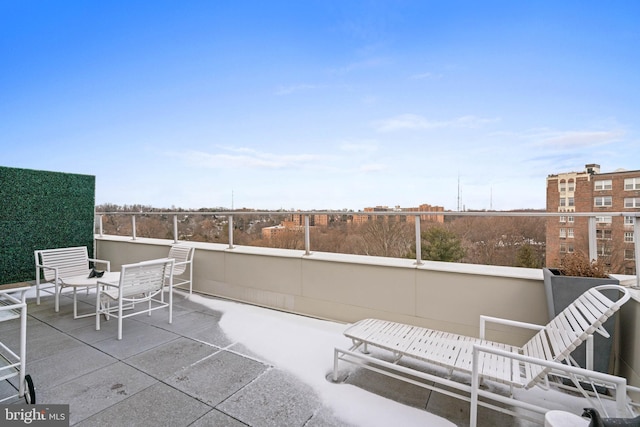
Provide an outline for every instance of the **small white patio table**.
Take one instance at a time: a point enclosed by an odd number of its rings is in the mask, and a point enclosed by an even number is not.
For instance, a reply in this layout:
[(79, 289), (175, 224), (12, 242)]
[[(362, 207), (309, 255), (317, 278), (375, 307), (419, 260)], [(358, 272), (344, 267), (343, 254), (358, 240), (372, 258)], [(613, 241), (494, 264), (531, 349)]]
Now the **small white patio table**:
[(92, 287), (97, 289), (97, 281), (118, 282), (120, 278), (120, 272), (105, 272), (101, 277), (91, 277), (93, 278), (77, 276), (70, 278), (64, 280), (64, 286), (73, 287), (73, 297), (74, 319), (82, 318), (96, 315), (95, 311), (91, 313), (80, 315), (77, 314), (77, 297), (76, 299), (77, 288), (81, 287), (85, 287), (87, 288)]

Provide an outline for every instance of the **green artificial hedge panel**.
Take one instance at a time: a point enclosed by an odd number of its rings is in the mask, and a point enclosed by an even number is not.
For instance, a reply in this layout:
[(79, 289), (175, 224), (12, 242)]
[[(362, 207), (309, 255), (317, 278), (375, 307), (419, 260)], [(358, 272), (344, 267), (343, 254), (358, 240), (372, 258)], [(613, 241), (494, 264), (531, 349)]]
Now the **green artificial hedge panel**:
[(87, 246), (91, 258), (93, 253), (95, 194), (95, 176), (2, 167), (0, 167), (0, 284), (35, 280), (35, 266), (34, 251), (38, 249), (78, 246)]

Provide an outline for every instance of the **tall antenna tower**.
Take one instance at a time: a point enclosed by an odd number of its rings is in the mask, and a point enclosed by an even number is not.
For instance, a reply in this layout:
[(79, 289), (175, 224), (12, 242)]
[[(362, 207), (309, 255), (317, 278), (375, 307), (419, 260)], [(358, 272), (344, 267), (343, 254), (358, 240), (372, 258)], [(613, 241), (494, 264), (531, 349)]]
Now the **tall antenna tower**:
[(461, 209), (461, 204), (460, 187), (460, 176), (458, 173), (457, 188), (457, 209), (458, 213)]
[(492, 203), (492, 185), (490, 188), (490, 206), (489, 210), (493, 210)]

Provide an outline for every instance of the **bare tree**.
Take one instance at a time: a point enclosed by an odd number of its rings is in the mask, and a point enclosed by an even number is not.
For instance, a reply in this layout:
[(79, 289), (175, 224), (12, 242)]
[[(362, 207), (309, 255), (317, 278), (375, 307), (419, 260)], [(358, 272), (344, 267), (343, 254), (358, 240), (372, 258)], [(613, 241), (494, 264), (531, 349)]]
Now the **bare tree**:
[(359, 247), (360, 253), (367, 255), (390, 257), (403, 257), (409, 252), (410, 248), (414, 243), (414, 229), (412, 225), (407, 223), (393, 220), (384, 220), (382, 219), (370, 221), (360, 226), (358, 230), (359, 238)]
[(450, 224), (451, 229), (463, 240), (463, 245), (466, 249), (467, 256), (462, 260), (465, 262), (481, 264), (514, 266), (518, 264), (518, 252), (525, 245), (529, 245), (538, 258), (543, 259), (546, 238), (545, 233), (545, 219), (540, 217), (506, 217), (460, 217), (453, 220)]

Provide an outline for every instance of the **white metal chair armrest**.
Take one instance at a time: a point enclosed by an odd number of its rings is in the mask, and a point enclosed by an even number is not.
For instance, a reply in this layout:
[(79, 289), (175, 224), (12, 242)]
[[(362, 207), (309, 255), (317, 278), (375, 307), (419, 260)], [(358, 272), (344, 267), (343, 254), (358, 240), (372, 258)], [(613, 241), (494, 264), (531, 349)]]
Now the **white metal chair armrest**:
[(479, 337), (484, 340), (485, 338), (486, 323), (492, 323), (499, 324), (533, 330), (539, 331), (545, 329), (545, 326), (541, 325), (524, 322), (490, 316), (480, 315), (480, 332)]
[(54, 267), (42, 264), (37, 264), (36, 267), (42, 269), (47, 269), (57, 271), (58, 269), (58, 267)]
[(119, 286), (119, 281), (115, 281), (111, 282), (107, 281), (99, 281), (101, 280), (97, 281), (97, 286), (100, 287), (101, 285), (105, 287), (114, 287), (118, 288)]

